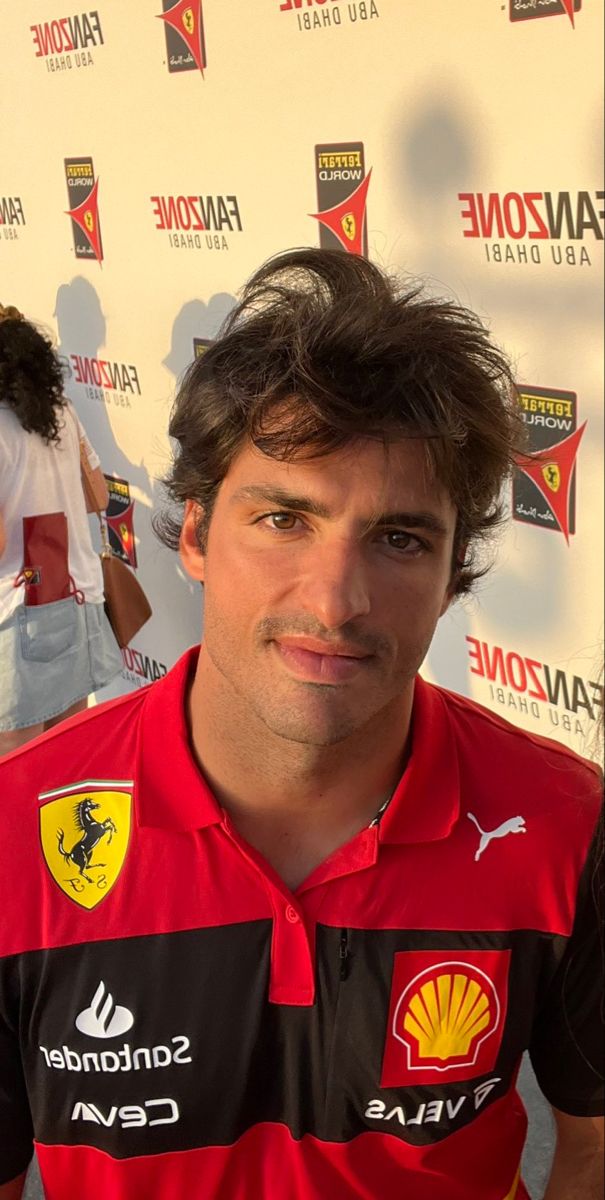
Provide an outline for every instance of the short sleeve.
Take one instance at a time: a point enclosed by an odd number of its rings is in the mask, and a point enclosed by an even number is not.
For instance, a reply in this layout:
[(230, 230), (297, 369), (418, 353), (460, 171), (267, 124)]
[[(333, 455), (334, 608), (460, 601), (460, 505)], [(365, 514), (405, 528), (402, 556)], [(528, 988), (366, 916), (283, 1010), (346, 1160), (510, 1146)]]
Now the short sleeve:
[(27, 1169), (33, 1153), (33, 1128), (23, 1072), (18, 1034), (18, 1006), (15, 989), (12, 985), (17, 975), (16, 965), (11, 959), (0, 963), (0, 1184), (14, 1179)]
[(539, 1085), (548, 1101), (561, 1112), (574, 1116), (598, 1116), (604, 1113), (605, 1002), (604, 993), (603, 900), (605, 879), (604, 868), (604, 828), (602, 812), (579, 885), (574, 925), (562, 957), (535, 1022), (530, 1049), (530, 1056)]
[(82, 424), (72, 404), (68, 402), (67, 406), (75, 422), (77, 428), (79, 441), (83, 443), (88, 461), (90, 466), (93, 470), (101, 466), (100, 460), (96, 452), (92, 446), (89, 440)]
[(6, 421), (6, 412), (4, 404), (0, 404), (0, 509), (5, 507), (7, 501), (10, 495), (13, 484), (10, 469), (11, 464), (14, 460), (14, 452), (12, 455), (9, 437), (7, 436)]

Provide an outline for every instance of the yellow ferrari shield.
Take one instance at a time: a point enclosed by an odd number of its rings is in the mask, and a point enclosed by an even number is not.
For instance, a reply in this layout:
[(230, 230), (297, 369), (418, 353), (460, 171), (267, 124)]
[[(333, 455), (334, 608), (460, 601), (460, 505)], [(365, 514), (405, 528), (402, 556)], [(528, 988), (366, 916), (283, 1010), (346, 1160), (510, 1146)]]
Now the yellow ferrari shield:
[(192, 8), (188, 8), (183, 11), (182, 18), (183, 26), (189, 35), (193, 34), (195, 20)]
[(546, 484), (551, 491), (555, 493), (558, 491), (561, 483), (561, 475), (559, 466), (556, 462), (546, 464), (542, 468), (542, 474)]
[(46, 801), (40, 808), (40, 832), (42, 851), (48, 868), (54, 880), (64, 893), (82, 907), (91, 910), (107, 896), (120, 874), (128, 847), (131, 823), (131, 781), (85, 781), (74, 786), (42, 794), (39, 798)]
[(92, 233), (94, 226), (94, 218), (91, 210), (89, 209), (84, 212), (84, 222), (88, 231)]
[(504, 1200), (514, 1200), (517, 1195), (519, 1183), (520, 1183), (520, 1168), (517, 1172), (511, 1189), (504, 1198)]
[(351, 241), (355, 240), (356, 232), (356, 223), (354, 214), (351, 212), (343, 215), (341, 222), (341, 226), (346, 237)]

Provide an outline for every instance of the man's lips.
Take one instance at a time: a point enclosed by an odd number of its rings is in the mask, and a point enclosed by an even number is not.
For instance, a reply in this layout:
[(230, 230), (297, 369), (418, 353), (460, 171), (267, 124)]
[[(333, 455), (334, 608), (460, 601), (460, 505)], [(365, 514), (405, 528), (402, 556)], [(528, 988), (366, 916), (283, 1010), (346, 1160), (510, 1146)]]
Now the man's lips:
[(284, 636), (273, 640), (273, 644), (285, 665), (297, 676), (311, 682), (322, 682), (328, 684), (343, 683), (357, 675), (374, 656), (363, 652), (360, 648), (346, 643), (338, 644), (324, 642), (318, 639), (303, 637), (297, 638)]
[(303, 636), (290, 636), (284, 635), (275, 639), (280, 645), (290, 649), (299, 649), (323, 656), (338, 656), (358, 659), (369, 657), (366, 652), (350, 643), (329, 643), (319, 639)]

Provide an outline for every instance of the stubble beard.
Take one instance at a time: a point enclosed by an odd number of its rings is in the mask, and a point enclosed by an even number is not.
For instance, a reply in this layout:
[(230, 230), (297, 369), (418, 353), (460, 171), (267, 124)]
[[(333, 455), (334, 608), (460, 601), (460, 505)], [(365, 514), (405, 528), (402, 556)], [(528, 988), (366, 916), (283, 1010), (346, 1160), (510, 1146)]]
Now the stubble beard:
[(360, 697), (346, 694), (353, 691), (349, 685), (330, 685), (283, 679), (281, 689), (272, 679), (244, 678), (238, 669), (237, 658), (224, 648), (229, 644), (219, 637), (216, 641), (212, 638), (205, 640), (206, 653), (223, 684), (223, 721), (227, 710), (231, 713), (233, 725), (241, 728), (246, 738), (250, 737), (256, 719), (274, 738), (297, 745), (320, 749), (338, 745), (382, 722), (391, 707), (398, 708), (402, 696), (412, 684), (428, 646), (414, 657), (414, 662), (401, 665), (383, 688), (379, 687), (373, 704), (367, 690)]

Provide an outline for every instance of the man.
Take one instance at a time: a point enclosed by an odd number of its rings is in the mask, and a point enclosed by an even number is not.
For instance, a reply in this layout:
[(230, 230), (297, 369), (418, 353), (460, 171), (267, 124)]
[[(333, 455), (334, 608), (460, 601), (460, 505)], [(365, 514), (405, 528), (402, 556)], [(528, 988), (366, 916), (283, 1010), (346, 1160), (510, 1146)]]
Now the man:
[(178, 449), (168, 488), (185, 511), (163, 522), (163, 536), (179, 543), (184, 567), (205, 589), (205, 643), (151, 688), (100, 707), (8, 758), (0, 769), (4, 819), (0, 901), (8, 919), (1, 944), (2, 1200), (19, 1196), (34, 1137), (49, 1200), (94, 1195), (125, 1200), (521, 1200), (520, 1162), (526, 1122), (514, 1083), (526, 1047), (555, 1114), (560, 1138), (547, 1200), (592, 1200), (600, 1194), (598, 941), (593, 914), (593, 836), (598, 808), (596, 775), (589, 766), (555, 743), (530, 736), (465, 700), (428, 685), (417, 674), (440, 616), (480, 572), (477, 547), (500, 518), (499, 497), (518, 439), (516, 408), (509, 369), (476, 318), (455, 306), (398, 291), (374, 266), (351, 255), (308, 250), (282, 255), (255, 274), (220, 339), (189, 369), (169, 427)]

